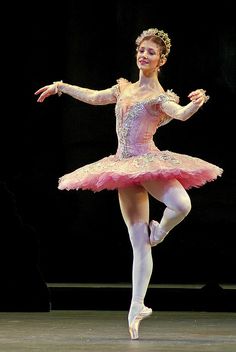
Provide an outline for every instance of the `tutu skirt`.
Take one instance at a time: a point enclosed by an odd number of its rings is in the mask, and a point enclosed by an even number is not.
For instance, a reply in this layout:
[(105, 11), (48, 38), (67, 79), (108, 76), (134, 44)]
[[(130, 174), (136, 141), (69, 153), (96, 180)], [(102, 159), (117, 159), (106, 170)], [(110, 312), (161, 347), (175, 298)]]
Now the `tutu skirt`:
[(111, 155), (95, 162), (81, 167), (70, 173), (66, 174), (59, 179), (58, 189), (63, 190), (90, 190), (97, 192), (105, 189), (112, 190), (140, 184), (145, 181), (162, 179), (176, 179), (182, 184), (185, 189), (189, 189), (193, 187), (200, 187), (206, 183), (214, 180), (223, 173), (223, 169), (202, 159), (183, 154), (175, 153), (167, 150), (163, 151), (157, 151), (121, 159), (116, 155)]

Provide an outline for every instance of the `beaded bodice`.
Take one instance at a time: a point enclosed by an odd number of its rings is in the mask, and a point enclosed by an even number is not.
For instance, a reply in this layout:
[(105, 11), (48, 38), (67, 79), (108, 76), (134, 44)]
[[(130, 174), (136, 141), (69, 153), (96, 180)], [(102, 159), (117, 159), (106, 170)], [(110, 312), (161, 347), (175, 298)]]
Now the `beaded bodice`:
[[(169, 100), (171, 95), (173, 100), (173, 93), (169, 91), (156, 97), (142, 99), (138, 99), (135, 97), (129, 97), (121, 95), (118, 97), (115, 109), (116, 117), (116, 129), (118, 140), (117, 156), (120, 158), (125, 158), (138, 155), (143, 154), (157, 150), (153, 140), (153, 137), (157, 129), (166, 117), (165, 113), (161, 110), (160, 105), (163, 101)], [(155, 105), (156, 106), (155, 113), (149, 108)]]

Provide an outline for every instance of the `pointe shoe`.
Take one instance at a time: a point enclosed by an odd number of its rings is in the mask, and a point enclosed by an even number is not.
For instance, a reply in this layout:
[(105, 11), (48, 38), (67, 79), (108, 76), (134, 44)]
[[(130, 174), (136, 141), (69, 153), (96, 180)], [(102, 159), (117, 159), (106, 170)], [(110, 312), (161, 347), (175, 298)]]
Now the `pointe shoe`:
[(157, 221), (153, 220), (152, 220), (149, 225), (150, 231), (150, 245), (153, 247), (162, 242), (167, 234), (168, 233), (164, 231), (160, 228), (159, 227), (159, 223)]
[(139, 339), (139, 326), (141, 321), (146, 318), (152, 314), (152, 309), (144, 306), (138, 314), (134, 316), (133, 320), (132, 321), (129, 326), (129, 330), (130, 336), (132, 340), (135, 340)]

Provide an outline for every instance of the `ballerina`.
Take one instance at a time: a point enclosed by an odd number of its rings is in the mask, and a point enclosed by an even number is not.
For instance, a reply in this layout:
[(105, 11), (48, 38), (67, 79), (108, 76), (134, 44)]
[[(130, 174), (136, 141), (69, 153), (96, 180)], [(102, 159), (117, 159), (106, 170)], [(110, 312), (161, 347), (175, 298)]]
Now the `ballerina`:
[[(167, 234), (187, 216), (191, 209), (191, 201), (186, 190), (192, 187), (199, 187), (215, 179), (222, 174), (223, 170), (218, 166), (199, 158), (166, 150), (162, 151), (154, 144), (153, 137), (159, 128), (174, 119), (185, 121), (195, 114), (203, 104), (207, 102), (209, 98), (204, 89), (196, 89), (188, 95), (190, 102), (184, 106), (179, 104), (179, 97), (171, 90), (165, 90), (159, 81), (158, 75), (161, 68), (166, 62), (171, 49), (171, 42), (167, 33), (156, 28), (151, 28), (142, 32), (136, 40), (137, 49), (136, 60), (139, 71), (139, 79), (133, 83), (124, 78), (120, 78), (112, 87), (102, 90), (95, 90), (73, 85), (59, 81), (43, 87), (34, 93), (39, 96), (37, 101), (41, 103), (48, 97), (55, 94), (67, 94), (76, 99), (89, 104), (98, 105), (115, 104), (116, 126), (118, 141), (118, 146), (116, 154), (105, 157), (100, 160), (77, 169), (60, 177), (58, 186), (59, 190), (90, 190), (97, 192), (105, 189), (118, 191), (119, 201), (122, 216), (126, 225), (133, 251), (132, 280), (132, 297), (128, 317), (128, 326), (131, 339), (135, 340), (139, 338), (139, 330), (140, 322), (152, 314), (152, 309), (145, 306), (144, 301), (153, 270), (152, 248), (163, 241)], [(157, 201), (164, 203), (165, 209), (159, 221), (149, 219), (149, 195), (153, 196)]]

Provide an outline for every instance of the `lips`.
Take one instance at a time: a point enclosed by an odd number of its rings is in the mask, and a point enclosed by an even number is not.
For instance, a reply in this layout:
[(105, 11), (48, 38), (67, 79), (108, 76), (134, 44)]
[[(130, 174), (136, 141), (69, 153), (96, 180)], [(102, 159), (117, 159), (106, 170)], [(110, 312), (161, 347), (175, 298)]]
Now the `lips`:
[(139, 60), (139, 63), (142, 64), (148, 64), (148, 61), (143, 60)]

